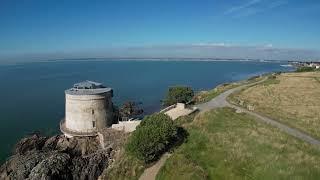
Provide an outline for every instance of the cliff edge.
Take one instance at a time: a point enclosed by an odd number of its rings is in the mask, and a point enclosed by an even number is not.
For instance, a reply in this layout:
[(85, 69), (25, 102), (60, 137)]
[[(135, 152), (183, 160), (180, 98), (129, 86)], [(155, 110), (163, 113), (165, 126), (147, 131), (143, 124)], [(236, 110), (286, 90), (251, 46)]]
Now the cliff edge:
[(97, 179), (113, 160), (114, 154), (120, 147), (127, 135), (120, 131), (110, 130), (109, 135), (111, 136), (104, 138), (108, 139), (108, 144), (104, 144), (106, 148), (101, 148), (98, 137), (81, 137), (67, 138), (62, 135), (58, 135), (51, 137), (47, 137), (36, 134), (30, 136), (22, 139), (17, 143), (13, 151), (13, 155), (0, 167), (0, 179), (68, 179)]

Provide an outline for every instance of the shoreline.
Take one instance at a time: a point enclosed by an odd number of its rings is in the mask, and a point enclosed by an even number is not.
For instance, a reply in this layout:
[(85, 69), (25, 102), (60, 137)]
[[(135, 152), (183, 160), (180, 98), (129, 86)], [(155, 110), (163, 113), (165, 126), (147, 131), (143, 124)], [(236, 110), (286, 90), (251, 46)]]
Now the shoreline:
[[(50, 133), (45, 133), (43, 132), (47, 132), (48, 129), (41, 129), (35, 130), (24, 135), (20, 138), (16, 139), (18, 140), (14, 142), (11, 148), (10, 152), (11, 152), (15, 145), (23, 138), (27, 137), (35, 132), (39, 132), (41, 136), (42, 135), (47, 136), (61, 135), (61, 133), (58, 126), (55, 128), (48, 128), (52, 130), (52, 132)], [(161, 110), (161, 104), (152, 104), (154, 105), (150, 105), (148, 109), (143, 115), (143, 117), (149, 115), (150, 115)], [(226, 83), (236, 83), (245, 81), (256, 76), (250, 76), (249, 78), (238, 80), (239, 81), (226, 82), (219, 84), (216, 86), (210, 89), (205, 89), (205, 91), (208, 91), (213, 89)], [(12, 153), (9, 153), (6, 155), (4, 159), (0, 159), (0, 164), (2, 164), (7, 161), (10, 156), (12, 156)], [(270, 72), (266, 74), (274, 73), (276, 72)], [(203, 90), (196, 90), (195, 92), (201, 91)], [(287, 71), (285, 72), (289, 72), (291, 71)], [(260, 74), (261, 76), (264, 74)]]
[[(12, 135), (4, 129), (2, 132), (8, 134), (9, 136), (3, 136), (3, 141), (2, 139), (3, 144), (1, 147), (2, 150), (1, 155), (1, 159), (0, 163), (4, 162), (11, 154), (12, 149), (17, 142), (19, 140), (35, 130), (39, 130), (42, 132), (46, 132), (50, 131), (50, 136), (61, 132), (59, 130), (58, 124), (53, 124), (58, 121), (51, 117), (55, 117), (58, 114), (62, 115), (62, 113), (56, 113), (55, 109), (62, 109), (60, 105), (60, 100), (59, 103), (59, 107), (52, 106), (55, 108), (52, 110), (46, 110), (47, 114), (41, 113), (43, 114), (37, 116), (31, 115), (22, 118), (26, 118), (30, 124), (26, 126), (26, 128), (21, 127), (13, 124), (14, 123), (9, 123), (7, 126), (11, 128), (19, 128), (23, 131), (20, 130), (18, 134)], [(234, 69), (238, 68), (237, 63), (240, 64), (239, 71), (234, 72), (234, 70), (229, 70), (226, 68), (224, 72), (211, 73), (213, 74), (213, 80), (210, 80), (210, 78), (203, 77), (203, 75), (199, 75), (198, 80), (192, 80), (195, 82), (201, 81), (206, 83), (189, 83), (186, 85), (193, 87), (195, 91), (209, 90), (221, 84), (233, 82), (237, 82), (238, 80), (232, 80), (235, 79), (244, 80), (253, 76), (256, 74), (251, 74), (256, 72), (260, 74), (259, 72), (264, 71), (268, 72), (269, 69), (271, 73), (272, 72), (283, 69), (287, 71), (290, 69), (286, 68), (281, 68), (280, 63), (274, 63), (271, 67), (271, 69), (269, 65), (258, 65), (262, 67), (261, 69), (253, 70), (249, 71), (243, 70), (246, 62), (240, 63), (237, 61), (233, 61), (235, 62), (234, 66), (232, 62), (227, 64), (232, 65)], [(157, 97), (157, 100), (155, 100), (148, 98), (146, 100), (142, 99), (138, 101), (148, 102), (146, 103), (142, 103), (147, 105), (147, 108), (142, 108), (145, 109), (146, 115), (151, 114), (161, 109), (161, 105), (159, 101), (164, 95), (164, 91), (156, 91), (154, 92), (160, 96), (159, 97), (155, 96), (152, 97)], [(16, 72), (20, 70), (19, 67), (23, 68), (27, 73), (29, 66), (23, 67), (23, 65), (20, 65), (16, 68), (18, 69), (9, 67), (10, 72)], [(12, 122), (21, 122), (21, 117), (13, 115), (12, 117)], [(56, 74), (53, 74), (52, 78), (47, 80), (55, 82), (56, 78), (62, 79), (66, 76), (53, 76)], [(178, 63), (178, 67), (175, 63), (172, 63), (174, 65), (166, 65), (163, 67), (174, 67), (173, 69), (182, 67)], [(178, 83), (184, 81), (180, 79), (185, 79), (189, 77), (179, 78), (176, 82), (173, 81), (169, 83), (173, 82), (177, 84), (186, 84), (184, 83)], [(49, 117), (49, 121), (45, 123), (50, 125), (50, 127), (43, 124), (39, 119), (48, 119)], [(35, 102), (35, 107), (39, 107), (39, 103), (44, 103), (42, 102)], [(200, 65), (200, 61), (198, 68), (206, 67), (206, 65)], [(62, 63), (57, 63), (60, 66), (54, 66), (54, 68), (61, 67)], [(217, 69), (214, 63), (212, 65), (213, 70)], [(33, 126), (33, 123), (39, 123), (40, 121), (40, 125)], [(27, 79), (35, 82), (35, 80), (31, 77)], [(222, 77), (214, 77), (222, 73)], [(168, 86), (164, 86), (161, 84), (164, 88), (162, 89), (166, 90)], [(11, 105), (6, 108), (10, 112)], [(40, 64), (37, 68), (44, 68)], [(56, 73), (55, 68), (54, 70), (49, 73)], [(220, 62), (214, 61), (218, 63), (223, 63), (223, 61), (218, 61)], [(149, 81), (142, 85), (148, 85)], [(140, 94), (139, 97), (143, 97), (143, 93)], [(4, 113), (3, 119), (5, 123), (5, 115)], [(60, 86), (59, 84), (55, 84), (54, 89), (56, 86)], [(152, 67), (152, 65), (149, 65), (145, 67)], [(79, 68), (83, 69), (83, 66), (79, 66)], [(11, 96), (8, 92), (6, 96)], [(149, 61), (140, 61), (143, 62), (151, 62)], [(162, 61), (153, 61), (156, 62), (164, 62)], [(155, 88), (160, 89), (157, 85)], [(47, 66), (51, 68), (51, 64)], [(66, 78), (71, 78), (67, 75)], [(124, 86), (119, 86), (124, 89)], [(57, 94), (56, 91), (52, 93)], [(171, 61), (165, 61), (169, 63)], [(33, 65), (29, 67), (35, 67)], [(122, 66), (116, 66), (117, 68)], [(19, 83), (24, 82), (23, 80)], [(131, 62), (130, 60), (126, 62)], [(193, 61), (197, 63), (198, 61)], [(189, 67), (191, 65), (186, 65)], [(165, 73), (161, 71), (160, 73)], [(224, 75), (229, 75), (225, 77)], [(178, 61), (182, 62), (183, 65), (183, 61)], [(195, 73), (193, 72), (188, 74)], [(162, 64), (166, 64), (165, 62)], [(27, 98), (23, 100), (27, 100)], [(54, 113), (50, 113), (53, 111)], [(97, 72), (101, 73), (100, 71)], [(126, 93), (126, 91), (123, 92)], [(60, 96), (55, 97), (61, 97)], [(10, 144), (10, 146), (7, 145)], [(107, 67), (110, 65), (106, 66)], [(257, 66), (252, 66), (255, 67)]]
[(253, 59), (233, 59), (205, 58), (80, 58), (78, 59), (52, 59), (38, 60), (28, 61), (18, 60), (15, 62), (10, 61), (2, 63), (0, 63), (0, 67), (3, 66), (9, 66), (20, 65), (38, 63), (45, 63), (64, 62), (106, 62), (110, 61), (115, 62), (127, 62), (125, 61), (132, 62), (250, 62), (271, 63), (288, 63), (291, 61), (287, 60), (275, 60)]

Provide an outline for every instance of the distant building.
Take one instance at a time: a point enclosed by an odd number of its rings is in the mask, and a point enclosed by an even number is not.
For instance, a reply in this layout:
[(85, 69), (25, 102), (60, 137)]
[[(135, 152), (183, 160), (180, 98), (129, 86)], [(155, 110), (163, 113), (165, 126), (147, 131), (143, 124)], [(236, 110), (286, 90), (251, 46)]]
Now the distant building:
[(313, 62), (307, 61), (294, 61), (289, 63), (296, 67), (312, 67), (318, 69), (320, 68), (320, 62), (318, 61)]
[(65, 90), (65, 117), (60, 123), (60, 129), (64, 135), (68, 137), (81, 136), (96, 136), (99, 131), (107, 127), (111, 127), (113, 120), (113, 102), (112, 104), (113, 91), (111, 88), (105, 87), (100, 83), (95, 82), (91, 81), (86, 81), (75, 84), (72, 88)]
[(309, 67), (313, 67), (314, 68), (319, 69), (320, 65), (320, 62), (311, 62), (309, 65)]

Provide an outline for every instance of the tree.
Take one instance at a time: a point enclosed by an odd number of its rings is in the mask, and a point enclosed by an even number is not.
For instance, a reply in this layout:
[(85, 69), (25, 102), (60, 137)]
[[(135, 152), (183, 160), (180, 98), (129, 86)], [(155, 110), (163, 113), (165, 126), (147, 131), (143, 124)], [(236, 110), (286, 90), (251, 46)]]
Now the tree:
[(128, 152), (136, 157), (141, 160), (147, 163), (155, 160), (158, 158), (175, 143), (178, 137), (178, 129), (170, 117), (162, 113), (158, 113), (145, 117), (137, 128), (132, 134), (129, 138), (127, 143), (125, 147)]
[(163, 102), (163, 103), (165, 106), (169, 106), (178, 103), (186, 103), (192, 100), (193, 96), (194, 96), (194, 92), (191, 87), (179, 86), (175, 86), (177, 87), (170, 87), (167, 92), (166, 97)]

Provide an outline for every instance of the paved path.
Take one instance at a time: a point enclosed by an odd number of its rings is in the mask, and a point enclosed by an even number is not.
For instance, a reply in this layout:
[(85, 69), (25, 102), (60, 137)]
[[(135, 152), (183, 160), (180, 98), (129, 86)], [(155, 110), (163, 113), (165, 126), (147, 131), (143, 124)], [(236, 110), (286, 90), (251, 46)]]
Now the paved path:
[(198, 107), (200, 111), (207, 111), (215, 108), (224, 107), (231, 107), (251, 115), (255, 117), (258, 121), (266, 123), (276, 127), (280, 129), (288, 134), (307, 142), (320, 148), (320, 141), (296, 129), (292, 128), (273, 119), (263, 116), (259, 114), (237, 106), (230, 104), (226, 99), (229, 95), (244, 88), (248, 86), (251, 86), (262, 82), (266, 80), (266, 78), (258, 82), (246, 85), (241, 86), (233, 89), (231, 89), (219, 95), (208, 102), (194, 106)]
[[(241, 86), (227, 91), (221, 94), (210, 101), (209, 102), (197, 105), (195, 107), (199, 108), (200, 111), (205, 111), (216, 108), (220, 107), (224, 107), (229, 105), (230, 104), (226, 101), (226, 97), (227, 97), (234, 92), (246, 87), (252, 85), (259, 83), (265, 80), (266, 80), (266, 78), (258, 82), (246, 85)], [(144, 170), (143, 174), (140, 176), (139, 180), (154, 180), (159, 171), (171, 154), (165, 153), (157, 163), (152, 166)]]
[(266, 76), (265, 78), (257, 82), (240, 86), (226, 91), (222, 93), (216, 97), (209, 101), (208, 102), (196, 105), (194, 106), (196, 107), (201, 111), (207, 111), (215, 108), (224, 107), (228, 106), (229, 104), (226, 100), (227, 97), (233, 93), (240, 90), (245, 88), (246, 87), (250, 86), (255, 85), (264, 81), (268, 79), (267, 78)]
[(228, 106), (242, 111), (255, 117), (258, 121), (267, 123), (280, 129), (288, 134), (293, 136), (302, 140), (318, 147), (319, 149), (320, 147), (320, 141), (298, 130), (290, 127), (277, 121), (263, 116), (256, 113), (234, 105), (228, 104)]
[(169, 157), (172, 155), (168, 153), (165, 153), (154, 165), (144, 170), (143, 174), (140, 176), (139, 180), (155, 180), (156, 176), (161, 168)]
[[(320, 141), (296, 129), (292, 128), (277, 121), (264, 116), (258, 114), (254, 112), (246, 110), (246, 109), (233, 105), (228, 102), (227, 102), (226, 98), (233, 93), (242, 89), (249, 86), (255, 85), (262, 82), (266, 80), (268, 78), (264, 78), (263, 80), (253, 83), (245, 85), (240, 86), (229, 90), (221, 94), (209, 101), (201, 104), (195, 105), (201, 112), (204, 112), (215, 108), (224, 107), (231, 107), (237, 110), (244, 112), (253, 116), (256, 117), (257, 121), (263, 122), (271, 125), (276, 127), (290, 135), (291, 135), (304, 141), (316, 146), (320, 149)], [(145, 170), (139, 179), (140, 180), (154, 180), (158, 172), (164, 164), (166, 160), (170, 157), (170, 154), (166, 153), (161, 158), (157, 163), (150, 167)]]

